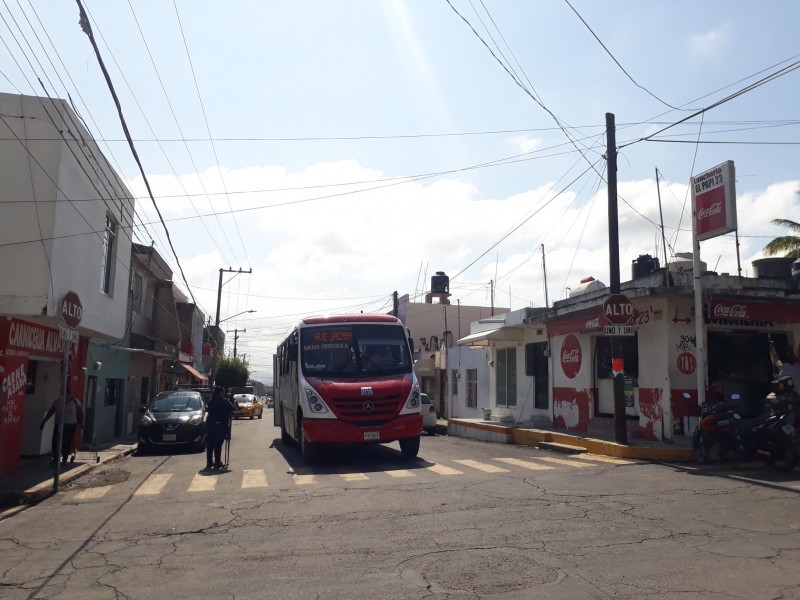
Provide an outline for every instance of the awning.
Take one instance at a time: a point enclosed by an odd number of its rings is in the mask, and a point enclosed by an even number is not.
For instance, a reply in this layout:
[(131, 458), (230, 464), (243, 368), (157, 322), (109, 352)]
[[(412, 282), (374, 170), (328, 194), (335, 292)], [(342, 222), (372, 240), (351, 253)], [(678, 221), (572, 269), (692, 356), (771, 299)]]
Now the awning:
[(522, 328), (516, 327), (505, 327), (472, 334), (458, 340), (457, 345), (476, 346), (488, 346), (491, 341), (499, 341), (518, 342), (523, 340), (523, 332)]
[(198, 371), (192, 366), (183, 362), (178, 363), (196, 379), (202, 383), (207, 383), (208, 377)]

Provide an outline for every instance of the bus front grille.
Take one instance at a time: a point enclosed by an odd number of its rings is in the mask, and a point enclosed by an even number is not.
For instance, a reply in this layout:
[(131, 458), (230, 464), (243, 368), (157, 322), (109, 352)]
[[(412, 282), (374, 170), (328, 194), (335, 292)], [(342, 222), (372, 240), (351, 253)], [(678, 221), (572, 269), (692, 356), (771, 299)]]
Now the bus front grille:
[(336, 398), (332, 399), (333, 407), (334, 412), (343, 420), (352, 421), (374, 421), (383, 420), (393, 417), (399, 412), (401, 401), (398, 396), (382, 397), (375, 396), (367, 398), (363, 397), (343, 398)]

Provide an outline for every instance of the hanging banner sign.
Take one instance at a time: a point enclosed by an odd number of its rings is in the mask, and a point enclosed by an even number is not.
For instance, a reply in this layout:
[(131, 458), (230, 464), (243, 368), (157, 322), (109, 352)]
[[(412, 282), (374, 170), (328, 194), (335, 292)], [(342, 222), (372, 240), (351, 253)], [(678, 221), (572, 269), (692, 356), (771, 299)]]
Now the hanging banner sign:
[(737, 230), (736, 196), (735, 189), (735, 171), (733, 161), (727, 161), (696, 176), (691, 177), (691, 185), (694, 221), (696, 240), (701, 241)]
[(37, 356), (59, 358), (63, 355), (63, 343), (58, 329), (50, 328), (36, 323), (10, 318), (1, 318), (0, 323), (0, 348), (4, 348), (6, 353), (10, 355), (31, 356)]

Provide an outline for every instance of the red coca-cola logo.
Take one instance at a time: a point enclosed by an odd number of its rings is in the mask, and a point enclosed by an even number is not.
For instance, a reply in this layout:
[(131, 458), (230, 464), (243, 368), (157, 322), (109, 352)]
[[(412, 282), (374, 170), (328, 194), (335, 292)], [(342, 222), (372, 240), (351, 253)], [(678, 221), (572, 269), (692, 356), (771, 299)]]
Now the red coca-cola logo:
[(590, 330), (599, 329), (600, 327), (600, 319), (598, 318), (594, 318), (586, 321), (585, 326), (585, 330), (589, 331)]
[(715, 202), (708, 207), (700, 209), (697, 214), (697, 219), (700, 220), (713, 216), (722, 214), (722, 202), (717, 201), (719, 202)]
[(582, 356), (580, 343), (577, 337), (571, 334), (566, 336), (562, 344), (560, 355), (561, 359), (560, 361), (562, 370), (567, 377), (572, 379), (576, 377), (580, 369), (582, 362)]
[(723, 304), (719, 303), (714, 305), (712, 313), (714, 318), (737, 319), (750, 319), (747, 310), (747, 306), (743, 304)]

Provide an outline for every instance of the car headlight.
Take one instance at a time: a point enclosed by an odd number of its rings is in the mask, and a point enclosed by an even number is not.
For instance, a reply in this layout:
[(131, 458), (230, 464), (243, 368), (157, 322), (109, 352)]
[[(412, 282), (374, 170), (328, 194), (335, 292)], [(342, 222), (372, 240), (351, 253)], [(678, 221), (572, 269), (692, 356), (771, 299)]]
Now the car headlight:
[(140, 421), (139, 425), (145, 427), (150, 426), (154, 421), (153, 419), (150, 415), (146, 414), (144, 415), (143, 415)]
[(194, 415), (188, 420), (189, 424), (193, 425), (197, 425), (203, 422), (203, 418), (202, 414), (196, 414), (198, 415)]
[(328, 408), (322, 399), (318, 395), (315, 390), (309, 388), (305, 388), (305, 392), (308, 403), (310, 408), (313, 413), (320, 414), (328, 412)]

